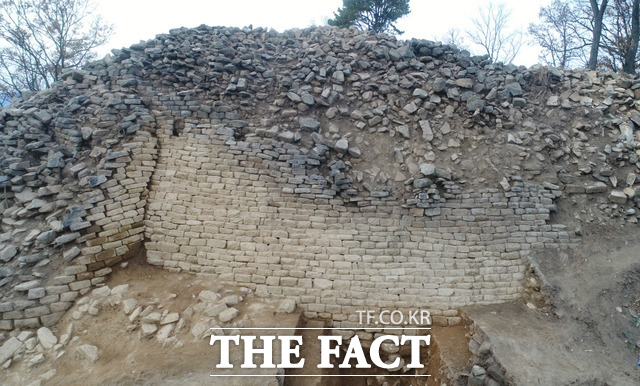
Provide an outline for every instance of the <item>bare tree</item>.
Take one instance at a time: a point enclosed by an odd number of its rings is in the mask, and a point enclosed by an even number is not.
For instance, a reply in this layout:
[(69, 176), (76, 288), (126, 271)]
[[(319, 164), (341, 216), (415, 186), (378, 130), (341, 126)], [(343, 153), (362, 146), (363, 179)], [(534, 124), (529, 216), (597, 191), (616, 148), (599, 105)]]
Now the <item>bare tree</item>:
[(640, 34), (640, 0), (602, 0), (600, 4), (593, 0), (555, 0), (550, 6), (542, 8), (540, 13), (541, 23), (530, 25), (529, 30), (534, 39), (543, 47), (544, 59), (550, 64), (564, 66), (582, 61), (587, 68), (634, 73), (638, 60), (638, 42)]
[(623, 71), (627, 73), (634, 73), (637, 60), (636, 58), (638, 49), (638, 37), (640, 30), (638, 23), (640, 0), (613, 0), (607, 9), (603, 24), (603, 29), (600, 46), (601, 46), (601, 56), (599, 60), (599, 67), (614, 71)]
[(464, 37), (459, 29), (455, 28), (450, 28), (447, 32), (440, 37), (440, 39), (443, 43), (448, 45), (457, 47), (459, 49), (467, 49), (464, 41)]
[(629, 48), (625, 54), (624, 61), (623, 72), (631, 74), (635, 73), (636, 63), (636, 58), (638, 53), (638, 49), (640, 34), (640, 0), (633, 0), (632, 6), (631, 17), (632, 22), (631, 29), (631, 37), (630, 41)]
[(579, 24), (574, 21), (579, 17), (573, 8), (571, 3), (560, 0), (556, 0), (548, 6), (541, 8), (539, 15), (540, 23), (531, 23), (529, 26), (529, 32), (535, 42), (539, 44), (543, 49), (540, 55), (540, 59), (549, 65), (563, 67), (568, 67), (576, 63), (582, 55), (582, 52), (590, 43), (581, 37), (585, 36)]
[(514, 60), (524, 43), (522, 31), (510, 30), (508, 23), (512, 12), (503, 4), (496, 5), (490, 2), (487, 8), (479, 8), (479, 14), (476, 18), (472, 19), (473, 27), (471, 31), (466, 31), (471, 42), (482, 47), (483, 51), (488, 55), (491, 61), (501, 61), (506, 63), (510, 63)]
[[(584, 31), (583, 36), (592, 38), (599, 35), (598, 50), (594, 59), (594, 40), (587, 40), (591, 48), (588, 55), (587, 68), (613, 71), (624, 71), (630, 73), (634, 73), (637, 61), (639, 27), (638, 10), (640, 6), (640, 0), (613, 0), (608, 2), (600, 26), (601, 30), (598, 35), (597, 30), (598, 24), (594, 18), (593, 10), (590, 4), (586, 6), (586, 0), (573, 0), (578, 4), (583, 6), (577, 8), (575, 21)], [(596, 60), (595, 68), (591, 63)]]
[(95, 5), (89, 0), (1, 0), (0, 5), (0, 39), (3, 44), (0, 50), (0, 91), (11, 96), (20, 96), (23, 91), (35, 91), (50, 87), (52, 83), (58, 80), (65, 69), (79, 67), (96, 56), (93, 49), (105, 43), (112, 32), (112, 26), (104, 24), (99, 16), (94, 15)]
[(599, 6), (597, 0), (590, 0), (590, 4), (592, 13), (592, 18), (591, 22), (592, 26), (592, 36), (590, 53), (587, 68), (591, 70), (595, 70), (598, 63), (598, 55), (603, 26), (603, 20), (608, 3), (608, 0), (602, 0)]

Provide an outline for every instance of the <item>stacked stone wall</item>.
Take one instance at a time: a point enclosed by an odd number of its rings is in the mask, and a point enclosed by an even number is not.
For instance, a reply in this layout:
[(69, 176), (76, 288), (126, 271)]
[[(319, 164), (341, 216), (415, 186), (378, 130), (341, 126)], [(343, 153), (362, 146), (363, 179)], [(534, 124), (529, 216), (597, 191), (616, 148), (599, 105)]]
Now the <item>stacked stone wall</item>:
[(254, 136), (240, 141), (217, 133), (226, 131), (210, 128), (176, 136), (171, 129), (174, 123), (169, 120), (158, 135), (161, 150), (151, 185), (146, 225), (146, 246), (148, 262), (171, 269), (214, 275), (228, 282), (246, 286), (263, 295), (295, 298), (310, 316), (331, 318), (337, 321), (354, 322), (358, 310), (431, 308), (444, 324), (460, 322), (455, 308), (471, 304), (485, 304), (516, 300), (520, 295), (527, 261), (537, 250), (568, 247), (570, 240), (564, 226), (547, 224), (557, 193), (534, 184), (516, 183), (508, 192), (492, 189), (463, 191), (450, 197), (435, 210), (403, 207), (403, 202), (391, 196), (350, 202), (342, 197), (327, 198), (320, 189), (315, 199), (308, 193), (294, 193), (298, 185), (288, 182), (295, 177), (288, 161), (300, 151), (276, 140)]

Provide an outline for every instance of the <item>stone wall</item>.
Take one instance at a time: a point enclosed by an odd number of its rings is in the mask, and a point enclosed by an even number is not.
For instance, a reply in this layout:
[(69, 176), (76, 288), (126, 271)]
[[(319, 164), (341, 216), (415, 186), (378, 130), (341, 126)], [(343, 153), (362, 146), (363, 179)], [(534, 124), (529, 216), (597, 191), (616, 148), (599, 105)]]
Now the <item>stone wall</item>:
[(53, 325), (78, 296), (103, 283), (112, 266), (146, 250), (148, 263), (224, 279), (250, 288), (260, 295), (294, 298), (309, 316), (332, 318), (346, 327), (356, 321), (355, 310), (389, 308), (432, 308), (440, 325), (459, 323), (458, 306), (511, 301), (520, 298), (528, 262), (542, 251), (572, 248), (577, 233), (552, 220), (557, 200), (571, 194), (589, 194), (595, 211), (634, 225), (640, 216), (637, 184), (640, 112), (632, 102), (640, 96), (639, 80), (616, 75), (497, 64), (441, 43), (422, 40), (399, 41), (392, 37), (334, 28), (313, 28), (276, 33), (261, 28), (202, 27), (176, 30), (119, 50), (81, 70), (68, 71), (51, 89), (28, 96), (0, 112), (0, 186), (3, 190), (0, 242), (0, 330)]
[[(2, 227), (5, 244), (1, 245), (3, 268), (0, 330), (6, 330), (54, 326), (75, 300), (95, 286), (104, 283), (114, 264), (137, 254), (142, 249), (144, 233), (144, 214), (147, 201), (149, 180), (155, 168), (156, 142), (154, 117), (149, 113), (136, 92), (137, 83), (128, 73), (127, 67), (123, 65), (120, 71), (71, 72), (66, 74), (63, 82), (3, 112), (5, 161), (20, 160), (17, 156), (24, 157), (22, 163), (9, 163), (3, 172), (14, 178), (8, 181), (9, 191), (3, 204), (13, 204), (3, 212)], [(61, 105), (58, 98), (65, 100)]]
[(496, 189), (470, 190), (448, 195), (445, 203), (428, 208), (403, 208), (403, 202), (393, 197), (375, 198), (350, 202), (340, 197), (327, 198), (321, 189), (314, 198), (308, 193), (295, 193), (298, 185), (288, 182), (296, 177), (288, 160), (300, 154), (300, 150), (277, 140), (253, 136), (241, 141), (219, 134), (213, 128), (176, 136), (172, 134), (173, 123), (169, 120), (158, 134), (160, 150), (157, 167), (152, 179), (146, 225), (147, 262), (168, 268), (215, 275), (228, 282), (246, 286), (261, 294), (294, 298), (310, 315), (355, 323), (356, 310), (427, 308), (450, 320), (435, 319), (442, 324), (459, 322), (455, 308), (471, 304), (486, 304), (516, 300), (520, 296), (527, 261), (537, 250), (568, 247), (570, 238), (563, 225), (548, 225), (550, 211), (555, 209), (554, 200), (558, 193), (533, 184), (517, 183), (506, 193)]

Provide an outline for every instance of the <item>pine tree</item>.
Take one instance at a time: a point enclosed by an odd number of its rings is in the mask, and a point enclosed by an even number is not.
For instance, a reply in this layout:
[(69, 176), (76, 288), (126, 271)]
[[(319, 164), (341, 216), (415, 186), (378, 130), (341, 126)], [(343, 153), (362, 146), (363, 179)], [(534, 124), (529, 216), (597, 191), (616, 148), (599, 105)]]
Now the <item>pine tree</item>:
[(355, 26), (362, 30), (368, 30), (378, 33), (403, 34), (395, 25), (395, 22), (402, 17), (410, 14), (409, 0), (343, 0), (343, 7), (334, 12), (334, 19), (329, 19), (327, 24), (343, 28), (347, 28), (351, 26)]

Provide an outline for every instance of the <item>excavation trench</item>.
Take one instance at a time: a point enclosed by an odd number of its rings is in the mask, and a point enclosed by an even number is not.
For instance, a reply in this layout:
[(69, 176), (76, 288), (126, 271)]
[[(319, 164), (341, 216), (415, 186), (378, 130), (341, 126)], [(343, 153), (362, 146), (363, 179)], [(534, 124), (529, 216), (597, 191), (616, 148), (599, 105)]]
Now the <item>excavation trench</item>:
[[(397, 357), (401, 358), (399, 368), (387, 370), (374, 366), (370, 368), (356, 368), (357, 360), (353, 359), (349, 361), (350, 368), (338, 368), (343, 362), (353, 336), (357, 336), (364, 351), (367, 363), (373, 363), (369, 349), (374, 338), (388, 334), (379, 329), (379, 333), (372, 330), (333, 330), (327, 327), (328, 323), (320, 320), (301, 320), (295, 334), (302, 336), (301, 357), (305, 357), (305, 366), (300, 369), (288, 369), (285, 374), (284, 385), (292, 386), (321, 385), (333, 386), (346, 385), (438, 385), (444, 383), (451, 384), (467, 377), (472, 354), (469, 350), (469, 340), (468, 327), (464, 325), (445, 327), (434, 327), (427, 332), (419, 332), (420, 335), (431, 335), (430, 344), (420, 346), (420, 363), (425, 367), (421, 369), (410, 369), (406, 367), (411, 361), (411, 348), (409, 344), (393, 347), (384, 343), (379, 355), (384, 362), (393, 362)], [(319, 335), (332, 335), (344, 336), (340, 349), (339, 359), (332, 357), (333, 369), (319, 369), (321, 346)], [(408, 334), (415, 335), (416, 330), (408, 330)]]

